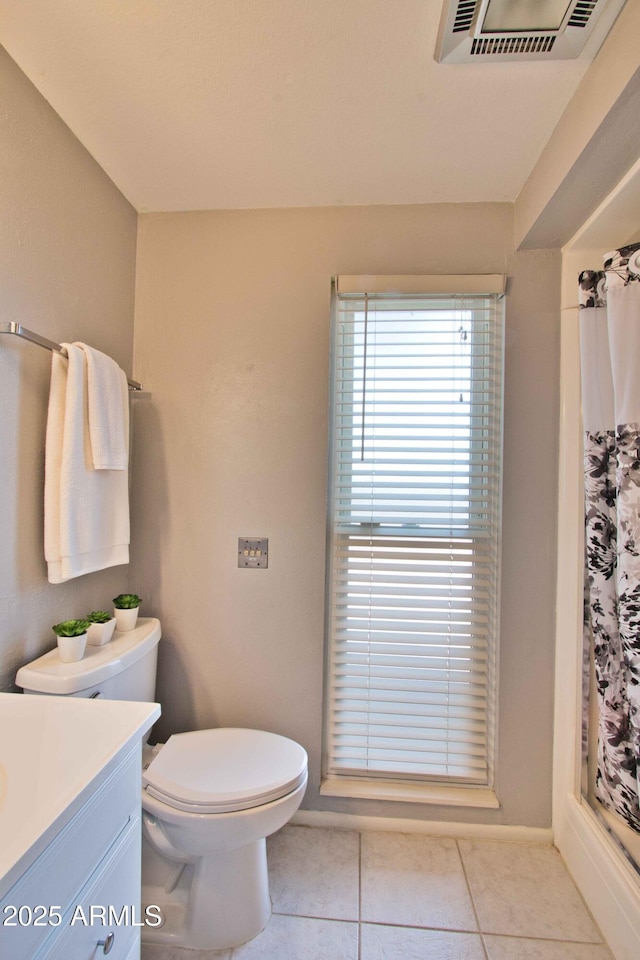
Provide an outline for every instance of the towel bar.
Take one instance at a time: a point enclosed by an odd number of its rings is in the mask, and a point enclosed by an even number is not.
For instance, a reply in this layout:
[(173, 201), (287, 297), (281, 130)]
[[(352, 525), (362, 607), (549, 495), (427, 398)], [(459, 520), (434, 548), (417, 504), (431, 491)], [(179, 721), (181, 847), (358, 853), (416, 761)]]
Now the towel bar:
[[(21, 324), (14, 321), (0, 322), (0, 334), (12, 334), (36, 344), (37, 345), (66, 356), (66, 351), (60, 344), (50, 340), (28, 329)], [(134, 391), (142, 391), (142, 385), (136, 381), (128, 379), (129, 388)]]

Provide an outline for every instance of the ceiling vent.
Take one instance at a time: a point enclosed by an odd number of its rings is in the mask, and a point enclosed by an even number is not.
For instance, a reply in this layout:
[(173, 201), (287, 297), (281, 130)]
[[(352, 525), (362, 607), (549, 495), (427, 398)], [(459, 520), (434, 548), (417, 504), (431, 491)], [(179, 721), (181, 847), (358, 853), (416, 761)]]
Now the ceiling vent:
[(601, 42), (626, 0), (445, 0), (436, 47), (435, 60), (445, 63), (470, 63), (497, 61), (570, 59), (579, 56), (605, 7), (609, 12), (600, 41)]

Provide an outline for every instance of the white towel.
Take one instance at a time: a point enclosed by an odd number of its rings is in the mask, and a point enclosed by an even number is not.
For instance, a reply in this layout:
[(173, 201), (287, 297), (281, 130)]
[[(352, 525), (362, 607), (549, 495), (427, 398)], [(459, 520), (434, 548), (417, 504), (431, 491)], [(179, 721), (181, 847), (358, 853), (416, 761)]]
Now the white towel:
[(127, 468), (128, 460), (128, 443), (126, 439), (128, 428), (128, 388), (126, 375), (112, 358), (80, 341), (73, 344), (84, 351), (87, 365), (89, 431), (94, 469), (123, 470)]
[[(46, 437), (45, 472), (45, 555), (48, 565), (48, 578), (51, 583), (60, 583), (93, 571), (129, 562), (129, 525), (128, 470), (95, 470), (93, 466), (89, 435), (86, 364), (84, 351), (73, 344), (64, 344), (68, 354), (68, 360), (54, 352), (53, 358)], [(128, 418), (125, 440), (128, 448)]]

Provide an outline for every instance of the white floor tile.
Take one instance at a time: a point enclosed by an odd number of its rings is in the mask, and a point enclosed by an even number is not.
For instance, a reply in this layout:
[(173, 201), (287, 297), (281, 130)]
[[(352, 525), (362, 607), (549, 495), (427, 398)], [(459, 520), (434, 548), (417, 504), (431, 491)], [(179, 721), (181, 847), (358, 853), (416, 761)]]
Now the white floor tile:
[(358, 924), (341, 921), (325, 920), (291, 916), (273, 915), (265, 930), (250, 942), (233, 950), (231, 955), (233, 960), (357, 960), (358, 952)]
[(230, 960), (231, 956), (231, 950), (217, 951), (203, 951), (180, 948), (164, 944), (143, 944), (141, 950), (141, 960)]
[(518, 939), (507, 937), (485, 936), (485, 944), (489, 960), (547, 960), (613, 960), (613, 956), (606, 946), (598, 944), (580, 944), (565, 942), (542, 940)]
[(455, 840), (422, 836), (385, 833), (362, 833), (361, 920), (390, 924), (439, 928), (463, 931), (476, 931), (477, 927)]
[(557, 850), (547, 844), (525, 844), (470, 840), (460, 840), (459, 845), (475, 904), (481, 931), (522, 937), (585, 942), (601, 942), (601, 937), (565, 867)]
[(359, 836), (356, 832), (298, 826), (288, 826), (269, 838), (267, 850), (271, 899), (274, 913), (340, 920), (357, 920), (359, 889)]
[(613, 960), (556, 850), (549, 845), (485, 841), (467, 841), (380, 832), (341, 831), (332, 829), (288, 826), (268, 840), (270, 884), (274, 913), (266, 929), (251, 942), (227, 951), (193, 951), (161, 944), (143, 944), (141, 960)]
[(403, 927), (361, 924), (361, 960), (430, 960), (486, 960), (480, 935)]

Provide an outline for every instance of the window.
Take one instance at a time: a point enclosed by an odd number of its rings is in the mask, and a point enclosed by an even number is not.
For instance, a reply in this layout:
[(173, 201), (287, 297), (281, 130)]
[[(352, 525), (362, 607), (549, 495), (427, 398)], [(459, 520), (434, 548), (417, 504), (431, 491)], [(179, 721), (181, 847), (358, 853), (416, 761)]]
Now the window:
[[(438, 277), (339, 278), (334, 283), (331, 470), (327, 615), (328, 670), (324, 777), (328, 778), (492, 786), (496, 644), (498, 611), (503, 309), (503, 277)], [(461, 293), (437, 293), (453, 284)]]

